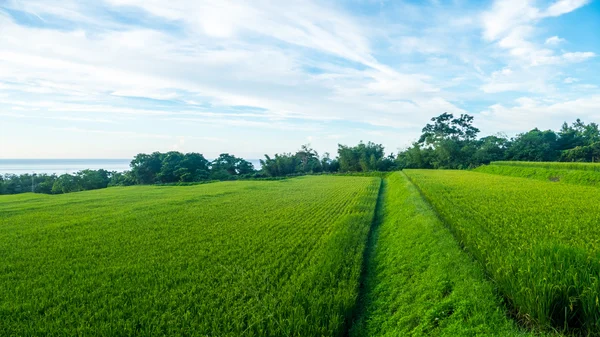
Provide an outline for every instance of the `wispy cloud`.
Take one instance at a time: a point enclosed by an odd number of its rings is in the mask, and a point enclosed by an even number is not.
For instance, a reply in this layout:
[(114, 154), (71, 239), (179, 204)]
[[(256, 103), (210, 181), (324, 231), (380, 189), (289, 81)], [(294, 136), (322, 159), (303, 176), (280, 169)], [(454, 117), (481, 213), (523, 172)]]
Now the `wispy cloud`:
[[(546, 22), (586, 8), (588, 1), (560, 0), (544, 4), (532, 1), (500, 0), (481, 5), (458, 2), (446, 3), (371, 2), (267, 1), (126, 0), (84, 1), (8, 0), (0, 4), (0, 125), (10, 125), (10, 132), (0, 132), (0, 141), (32, 135), (25, 132), (37, 124), (40, 138), (49, 139), (51, 130), (60, 129), (62, 135), (73, 134), (84, 144), (96, 144), (98, 140), (131, 139), (118, 146), (122, 157), (141, 151), (176, 148), (190, 150), (195, 147), (213, 157), (223, 150), (253, 156), (264, 151), (291, 151), (310, 134), (323, 151), (335, 152), (338, 140), (350, 142), (368, 138), (395, 149), (411, 142), (429, 118), (443, 112), (480, 114), (482, 122), (509, 120), (516, 108), (506, 103), (522, 97), (570, 102), (596, 96), (598, 80), (588, 75), (597, 70), (596, 57), (599, 50), (589, 48), (592, 44), (576, 43), (567, 30), (575, 25), (539, 28)], [(521, 128), (533, 127), (533, 120), (522, 120)], [(494, 132), (504, 130), (500, 121)]]
[(545, 42), (546, 45), (557, 45), (562, 43), (566, 41), (566, 40), (557, 36), (553, 36), (548, 38), (547, 38)]
[[(489, 41), (496, 42), (499, 47), (507, 50), (512, 57), (523, 61), (530, 65), (559, 64), (569, 62), (580, 62), (596, 55), (592, 52), (567, 52), (557, 56), (553, 50), (543, 48), (531, 41), (535, 31), (535, 25), (544, 18), (557, 17), (569, 13), (587, 4), (587, 0), (561, 0), (557, 1), (546, 8), (538, 8), (533, 5), (533, 1), (511, 0), (497, 0), (490, 11), (485, 12), (482, 16), (484, 30), (482, 35)], [(545, 40), (545, 44), (557, 44), (565, 40), (554, 36)]]

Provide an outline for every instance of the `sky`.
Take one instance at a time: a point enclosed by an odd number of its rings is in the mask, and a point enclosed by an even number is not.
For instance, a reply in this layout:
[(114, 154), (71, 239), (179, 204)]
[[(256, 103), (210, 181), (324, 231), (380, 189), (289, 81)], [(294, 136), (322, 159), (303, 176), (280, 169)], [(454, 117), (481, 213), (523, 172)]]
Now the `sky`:
[(166, 151), (199, 152), (212, 159), (225, 152), (250, 159), (296, 150), (307, 142), (320, 153), (337, 153), (337, 144), (356, 145), (360, 140), (384, 144), (388, 154), (409, 147), (429, 120), (443, 112), (472, 114), (482, 136), (500, 133), (510, 136), (535, 128), (557, 130), (564, 121), (600, 122), (600, 0), (396, 1), (353, 0), (344, 1), (114, 0), (0, 0), (0, 158), (130, 158), (140, 152)]

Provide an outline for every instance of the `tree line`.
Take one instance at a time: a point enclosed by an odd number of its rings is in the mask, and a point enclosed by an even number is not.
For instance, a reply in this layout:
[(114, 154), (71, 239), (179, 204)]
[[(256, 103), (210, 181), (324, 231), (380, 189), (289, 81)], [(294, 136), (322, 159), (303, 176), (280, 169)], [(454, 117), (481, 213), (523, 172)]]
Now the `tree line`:
[(201, 153), (184, 153), (173, 151), (164, 153), (156, 152), (149, 154), (140, 153), (134, 157), (130, 164), (130, 170), (123, 172), (110, 172), (106, 170), (83, 170), (73, 174), (52, 175), (44, 174), (0, 175), (0, 194), (14, 194), (27, 192), (59, 194), (117, 186), (156, 184), (183, 184), (242, 179), (267, 179), (308, 174), (347, 172), (359, 172), (389, 170), (397, 168), (394, 155), (385, 156), (384, 147), (380, 144), (361, 142), (354, 147), (339, 145), (338, 156), (332, 159), (328, 152), (321, 156), (307, 144), (294, 153), (276, 154), (272, 157), (265, 154), (265, 158), (260, 160), (261, 168), (257, 170), (250, 161), (225, 153), (210, 162)]
[(308, 174), (387, 171), (409, 168), (450, 169), (469, 169), (494, 161), (508, 160), (517, 161), (569, 161), (592, 162), (600, 160), (600, 129), (597, 123), (587, 124), (578, 119), (571, 124), (565, 122), (559, 131), (533, 129), (510, 138), (502, 135), (495, 135), (478, 138), (480, 130), (474, 126), (474, 117), (466, 114), (456, 117), (448, 112), (433, 118), (423, 129), (420, 138), (408, 148), (395, 154), (386, 155), (383, 145), (370, 142), (350, 146), (338, 144), (337, 157), (332, 157), (328, 152), (321, 155), (307, 144), (294, 153), (282, 153), (260, 159), (261, 168), (257, 170), (252, 163), (242, 158), (226, 153), (211, 161), (198, 153), (165, 152), (141, 153), (135, 156), (130, 164), (130, 170), (123, 172), (110, 172), (106, 170), (83, 170), (74, 174), (52, 175), (44, 174), (0, 175), (0, 194), (12, 194), (29, 192), (57, 194), (119, 186), (151, 184), (180, 184), (199, 183), (218, 180), (255, 179), (267, 179)]
[(509, 138), (501, 134), (477, 138), (480, 130), (473, 125), (474, 117), (464, 114), (457, 118), (448, 112), (434, 118), (423, 128), (421, 137), (407, 149), (398, 153), (397, 162), (399, 168), (458, 169), (467, 169), (472, 168), (495, 161), (540, 161), (553, 162), (557, 161), (572, 162), (596, 162), (600, 160), (600, 130), (597, 123), (591, 123), (587, 124), (579, 119), (571, 124), (564, 122), (559, 131), (534, 129)]

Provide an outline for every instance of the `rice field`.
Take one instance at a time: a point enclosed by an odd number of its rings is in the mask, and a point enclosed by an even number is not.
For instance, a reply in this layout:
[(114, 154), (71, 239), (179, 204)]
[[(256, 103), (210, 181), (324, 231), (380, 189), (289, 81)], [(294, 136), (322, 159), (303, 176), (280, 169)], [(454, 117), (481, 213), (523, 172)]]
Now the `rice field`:
[(143, 186), (108, 189), (52, 196), (27, 194), (12, 196), (0, 196), (0, 336), (334, 336), (343, 334), (352, 318), (358, 294), (364, 248), (373, 217), (381, 178), (351, 177), (302, 177), (279, 181), (227, 182), (185, 187), (163, 187)]
[[(467, 171), (408, 170), (385, 175), (359, 176), (309, 176), (273, 181), (234, 181), (191, 186), (144, 186), (122, 187), (60, 195), (21, 194), (0, 197), (0, 336), (503, 336), (525, 336), (600, 335), (600, 196), (596, 187)], [(522, 166), (515, 169), (554, 170)], [(489, 167), (514, 167), (503, 164)]]
[(460, 247), (450, 232), (438, 218), (432, 208), (422, 199), (414, 185), (399, 171), (384, 180), (382, 196), (383, 202), (377, 213), (378, 222), (373, 229), (372, 241), (376, 243), (371, 246), (366, 272), (365, 291), (361, 306), (363, 310), (352, 328), (350, 335), (355, 337), (382, 336), (534, 336), (520, 327), (507, 316), (507, 308), (482, 270)]
[(486, 173), (525, 178), (533, 179), (551, 182), (573, 184), (579, 185), (596, 186), (600, 185), (600, 164), (580, 163), (545, 163), (523, 162), (494, 162), (489, 165), (481, 166), (475, 169), (476, 172)]
[(440, 171), (408, 170), (407, 174), (446, 223), (457, 239), (480, 263), (513, 309), (513, 314), (523, 325), (548, 331), (557, 330), (575, 334), (600, 335), (600, 228), (600, 214), (598, 210), (600, 195), (596, 187), (558, 184), (527, 179), (463, 171)]
[(495, 161), (490, 163), (493, 165), (528, 167), (533, 167), (549, 169), (571, 170), (575, 170), (590, 171), (600, 172), (600, 163), (574, 162), (538, 162), (516, 161)]

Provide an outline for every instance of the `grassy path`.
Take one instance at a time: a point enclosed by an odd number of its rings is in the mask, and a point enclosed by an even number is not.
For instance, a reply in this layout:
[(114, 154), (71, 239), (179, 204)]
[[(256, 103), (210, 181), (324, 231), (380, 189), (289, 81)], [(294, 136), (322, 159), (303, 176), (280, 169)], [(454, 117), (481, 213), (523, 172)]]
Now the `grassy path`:
[(533, 334), (521, 330), (506, 315), (501, 299), (495, 295), (493, 285), (488, 281), (480, 268), (460, 247), (450, 232), (442, 223), (431, 208), (423, 199), (416, 188), (402, 172), (396, 172), (385, 178), (380, 195), (379, 205), (365, 255), (366, 265), (357, 315), (348, 335), (357, 337), (362, 336), (525, 336)]

